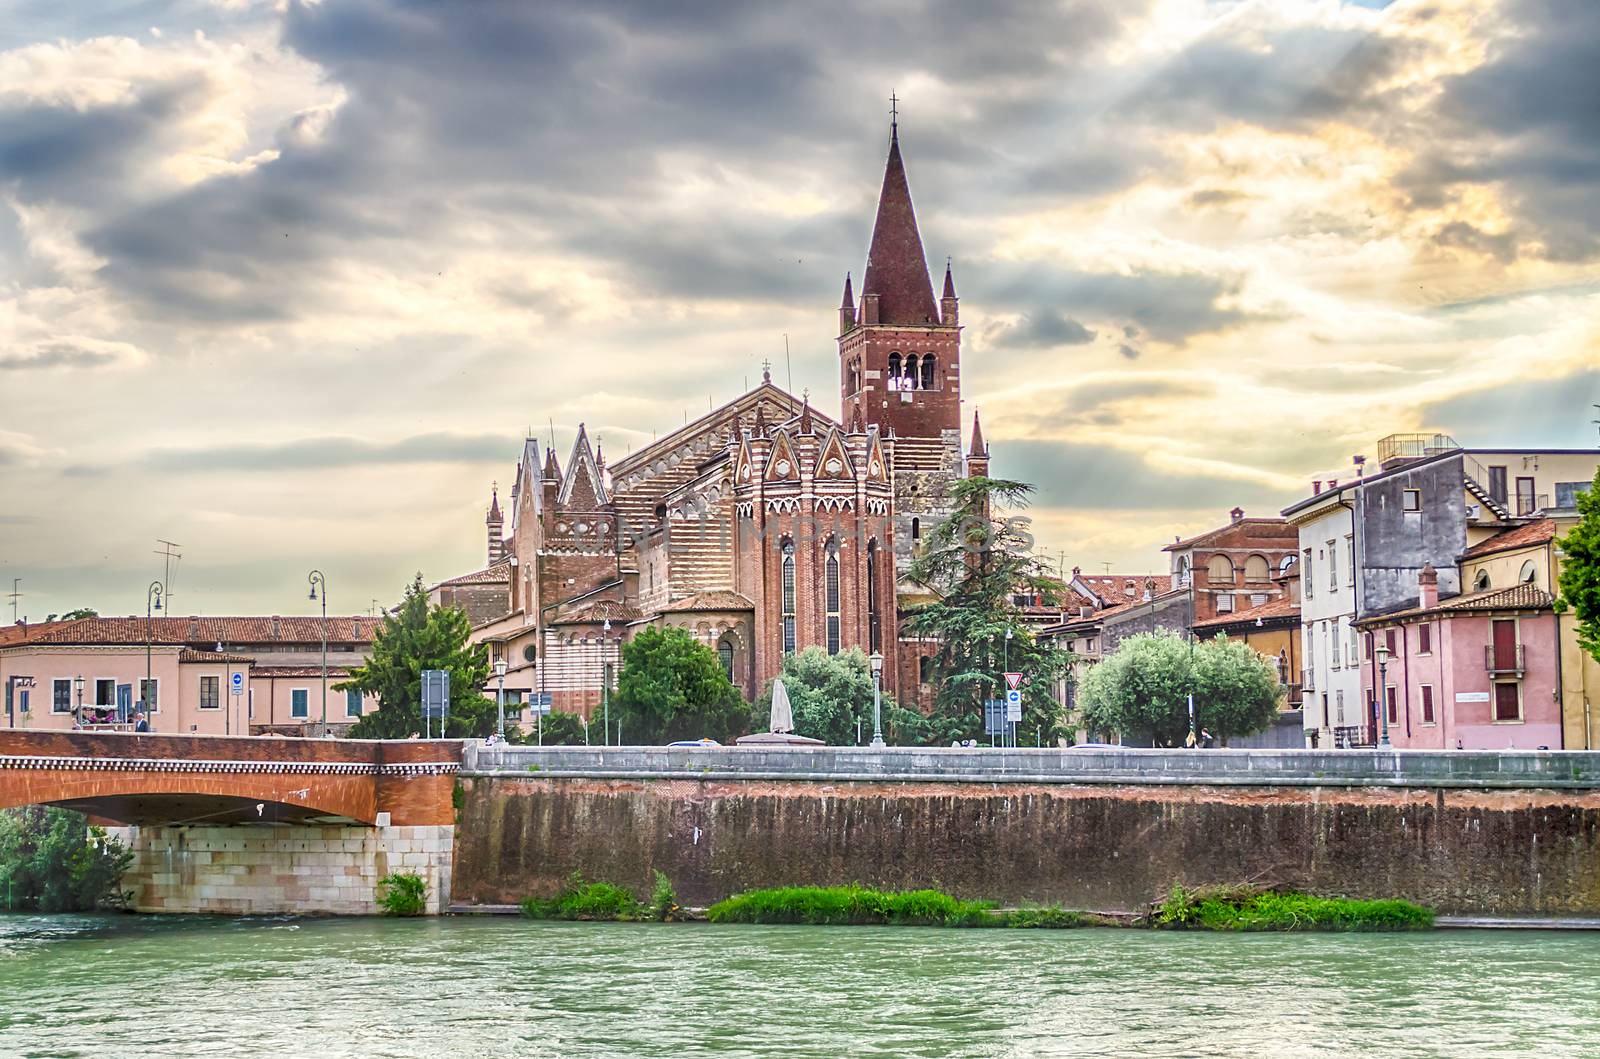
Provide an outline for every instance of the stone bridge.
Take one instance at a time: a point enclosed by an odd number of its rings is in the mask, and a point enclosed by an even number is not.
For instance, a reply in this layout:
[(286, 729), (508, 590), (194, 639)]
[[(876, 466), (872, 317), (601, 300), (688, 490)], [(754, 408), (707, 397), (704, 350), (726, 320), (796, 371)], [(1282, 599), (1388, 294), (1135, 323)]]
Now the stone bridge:
[(430, 902), (437, 908), (447, 902), (454, 829), (453, 790), (462, 750), (458, 741), (371, 741), (152, 735), (0, 730), (0, 808), (49, 804), (85, 812), (97, 823), (111, 825), (136, 853), (126, 884), (140, 910), (243, 912), (367, 912), (373, 910), (376, 880), (393, 870), (415, 871), (430, 881)]

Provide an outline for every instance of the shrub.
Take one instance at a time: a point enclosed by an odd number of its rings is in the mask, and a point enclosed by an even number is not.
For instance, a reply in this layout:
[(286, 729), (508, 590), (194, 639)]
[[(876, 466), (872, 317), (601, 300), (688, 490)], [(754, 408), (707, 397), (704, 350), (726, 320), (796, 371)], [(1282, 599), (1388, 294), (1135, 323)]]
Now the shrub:
[(0, 813), (0, 909), (49, 912), (88, 911), (100, 907), (123, 907), (128, 895), (119, 890), (121, 880), (134, 856), (121, 842), (108, 836), (102, 827), (90, 827), (84, 814), (52, 807), (30, 806)]
[(376, 891), (376, 900), (382, 914), (390, 916), (419, 916), (425, 912), (428, 888), (424, 879), (416, 873), (391, 873), (381, 878)]
[(1153, 922), (1158, 927), (1217, 930), (1270, 931), (1324, 930), (1341, 931), (1393, 931), (1427, 929), (1433, 925), (1433, 911), (1405, 900), (1362, 900), (1325, 897), (1244, 887), (1222, 887), (1187, 890), (1177, 885), (1170, 896), (1154, 911)]
[(935, 890), (885, 892), (852, 885), (837, 887), (791, 887), (743, 892), (718, 903), (707, 910), (707, 919), (714, 923), (773, 923), (827, 925), (862, 925), (879, 924), (957, 926), (983, 926), (1000, 921), (990, 911), (993, 903), (961, 900)]
[(654, 871), (655, 883), (649, 907), (650, 918), (662, 922), (667, 921), (675, 916), (678, 911), (676, 894), (669, 879), (662, 871)]
[(628, 921), (641, 919), (645, 911), (630, 890), (604, 882), (585, 883), (580, 873), (574, 872), (563, 889), (553, 898), (527, 897), (520, 903), (523, 915), (541, 919)]

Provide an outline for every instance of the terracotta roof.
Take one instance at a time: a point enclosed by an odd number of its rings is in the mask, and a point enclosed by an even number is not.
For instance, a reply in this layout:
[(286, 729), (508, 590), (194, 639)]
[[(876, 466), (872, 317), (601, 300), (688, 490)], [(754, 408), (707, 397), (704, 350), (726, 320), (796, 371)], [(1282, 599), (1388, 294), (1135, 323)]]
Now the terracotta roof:
[[(38, 638), (30, 637), (30, 642), (57, 644), (142, 644), (147, 641), (167, 644), (320, 643), (323, 633), (323, 619), (319, 617), (163, 617), (148, 619), (139, 615), (123, 618), (88, 618), (65, 623)], [(326, 621), (328, 640), (334, 643), (369, 643), (373, 638), (383, 619), (367, 616), (330, 616)]]
[(439, 582), (433, 587), (479, 585), (500, 585), (509, 584), (511, 577), (511, 566), (508, 558), (488, 567)]
[[(284, 678), (320, 678), (323, 670), (317, 665), (282, 665), (278, 666), (253, 666), (250, 673), (251, 679)], [(330, 665), (327, 669), (327, 674), (330, 679), (344, 679), (350, 675), (350, 671), (347, 667)]]
[(179, 651), (178, 658), (179, 663), (215, 663), (248, 664), (252, 663), (253, 659), (249, 657), (211, 651), (184, 648)]
[(642, 612), (632, 605), (608, 600), (601, 600), (586, 604), (560, 616), (548, 624), (555, 625), (580, 624), (598, 624), (608, 620), (614, 623), (634, 621), (642, 617)]
[(1230, 533), (1242, 535), (1249, 543), (1241, 543), (1238, 547), (1283, 547), (1286, 543), (1293, 548), (1298, 548), (1298, 530), (1284, 518), (1242, 518), (1187, 539), (1181, 539), (1163, 548), (1167, 552), (1187, 549), (1212, 543)]
[(742, 594), (726, 590), (709, 590), (687, 596), (660, 608), (660, 613), (672, 613), (702, 611), (744, 611), (753, 609), (753, 602)]
[(7, 646), (33, 640), (69, 623), (62, 621), (52, 621), (54, 622), (18, 623), (8, 626), (0, 626), (0, 646)]
[(896, 131), (892, 138), (861, 291), (863, 301), (874, 294), (878, 296), (878, 323), (888, 325), (938, 325), (940, 321), (913, 207)]
[(1552, 519), (1541, 519), (1497, 534), (1468, 549), (1462, 557), (1473, 558), (1502, 551), (1548, 543), (1556, 537), (1556, 522)]
[(1465, 612), (1512, 610), (1542, 610), (1552, 607), (1554, 597), (1549, 593), (1530, 584), (1521, 583), (1510, 587), (1463, 594), (1443, 600), (1433, 607), (1416, 607), (1363, 619), (1354, 624), (1361, 626), (1377, 624), (1416, 616)]
[(1253, 607), (1194, 623), (1193, 628), (1215, 628), (1242, 623), (1253, 622), (1258, 619), (1265, 621), (1288, 618), (1299, 618), (1301, 611), (1300, 602), (1281, 597)]
[(1141, 601), (1147, 582), (1154, 581), (1154, 594), (1160, 595), (1172, 590), (1172, 574), (1114, 575), (1084, 575), (1080, 573), (1075, 579), (1091, 588), (1108, 607), (1130, 601)]

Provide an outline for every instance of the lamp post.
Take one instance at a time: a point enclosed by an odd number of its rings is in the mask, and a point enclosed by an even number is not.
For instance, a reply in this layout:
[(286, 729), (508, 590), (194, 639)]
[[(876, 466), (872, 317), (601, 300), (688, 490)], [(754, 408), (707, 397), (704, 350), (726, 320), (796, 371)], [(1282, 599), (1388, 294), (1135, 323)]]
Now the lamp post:
[[(1009, 673), (1009, 645), (1013, 637), (1013, 631), (1009, 624), (1005, 630), (1003, 650), (1003, 671)], [(1014, 730), (1010, 721), (1008, 709), (1002, 735), (1002, 743), (1014, 743)]]
[(1381, 718), (1381, 729), (1380, 746), (1390, 746), (1390, 740), (1388, 722), (1388, 706), (1386, 682), (1386, 667), (1391, 653), (1386, 643), (1380, 642), (1375, 649), (1375, 656), (1379, 672), (1377, 693), (1375, 697)]
[[(148, 721), (152, 718), (153, 712), (149, 697), (153, 688), (152, 657), (153, 611), (162, 610), (163, 584), (158, 580), (152, 582), (147, 590), (146, 661), (146, 676), (140, 699)], [(127, 717), (120, 719), (126, 724)]]
[(874, 729), (871, 745), (876, 748), (881, 748), (885, 746), (881, 728), (881, 687), (884, 658), (881, 652), (875, 650), (869, 659), (873, 683)]
[(610, 636), (611, 626), (609, 619), (603, 621), (601, 646), (603, 663), (602, 668), (602, 693), (603, 727), (604, 734), (603, 745), (610, 746), (609, 711), (609, 687), (611, 680), (611, 664), (608, 657), (609, 653), (608, 645)]
[(320, 570), (313, 570), (307, 575), (310, 586), (309, 599), (316, 602), (319, 598), (318, 588), (321, 587), (321, 608), (322, 612), (321, 635), (322, 731), (325, 736), (327, 732), (327, 594), (325, 577)]
[(75, 720), (81, 724), (82, 716), (83, 695), (85, 682), (84, 677), (80, 674), (74, 678), (74, 686), (76, 694), (76, 698), (77, 708), (75, 712)]
[(502, 656), (494, 662), (493, 667), (498, 680), (497, 703), (497, 733), (500, 741), (504, 741), (505, 723), (504, 698), (504, 678), (508, 667), (506, 660)]

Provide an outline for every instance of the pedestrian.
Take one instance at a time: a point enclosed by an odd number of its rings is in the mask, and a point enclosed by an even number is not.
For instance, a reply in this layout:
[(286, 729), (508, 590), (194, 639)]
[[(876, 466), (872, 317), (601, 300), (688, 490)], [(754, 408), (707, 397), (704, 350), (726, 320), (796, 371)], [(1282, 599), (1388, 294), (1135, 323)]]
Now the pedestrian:
[(1201, 728), (1201, 744), (1203, 748), (1209, 749), (1213, 747), (1214, 743), (1214, 738), (1207, 728)]
[(1195, 733), (1191, 728), (1185, 740), (1185, 747), (1189, 749), (1194, 749), (1197, 745), (1197, 738)]
[(134, 714), (134, 722), (133, 731), (137, 733), (145, 733), (149, 732), (149, 727), (148, 720), (143, 710), (136, 710)]

